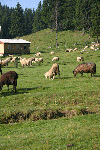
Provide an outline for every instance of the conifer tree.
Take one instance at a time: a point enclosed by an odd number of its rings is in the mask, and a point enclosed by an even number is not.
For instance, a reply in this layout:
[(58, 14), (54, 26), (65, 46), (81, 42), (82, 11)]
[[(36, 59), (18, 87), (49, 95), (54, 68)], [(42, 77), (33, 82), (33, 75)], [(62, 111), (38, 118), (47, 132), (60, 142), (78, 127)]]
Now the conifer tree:
[(4, 8), (4, 12), (2, 16), (2, 38), (10, 38), (10, 34), (9, 31), (10, 33), (11, 19), (11, 15), (9, 7), (7, 7), (7, 5), (2, 8)]
[(26, 8), (24, 12), (25, 22), (25, 32), (24, 30), (25, 34), (28, 34), (32, 32), (32, 26), (34, 18), (35, 12), (33, 8), (33, 13), (31, 9)]
[(33, 27), (32, 32), (36, 32), (42, 30), (44, 28), (42, 28), (41, 15), (42, 6), (41, 5), (41, 0), (38, 5), (38, 8), (36, 9), (35, 16), (33, 23)]
[(41, 18), (43, 29), (47, 28), (48, 26), (48, 24), (50, 20), (49, 7), (48, 0), (43, 0), (42, 8), (41, 13)]
[(11, 17), (11, 25), (10, 34), (13, 36), (11, 37), (20, 36), (24, 34), (24, 28), (25, 30), (24, 24), (25, 26), (25, 21), (22, 7), (21, 6), (18, 2), (17, 5), (18, 6), (16, 6), (14, 11), (12, 12)]
[(100, 1), (98, 0), (93, 0), (92, 6), (91, 17), (91, 21), (92, 25), (91, 28), (92, 34), (91, 32), (92, 36), (96, 36), (97, 38), (97, 44), (99, 41), (98, 42), (98, 37), (100, 34)]

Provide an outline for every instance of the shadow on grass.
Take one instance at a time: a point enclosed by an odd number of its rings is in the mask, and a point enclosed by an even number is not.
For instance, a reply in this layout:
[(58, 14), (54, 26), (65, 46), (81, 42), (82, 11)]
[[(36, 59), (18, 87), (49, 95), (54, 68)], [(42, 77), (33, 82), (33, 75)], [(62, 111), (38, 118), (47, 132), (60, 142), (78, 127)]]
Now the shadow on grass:
[(64, 79), (75, 78), (73, 77), (60, 77), (58, 78), (54, 78), (54, 80), (57, 79)]
[(100, 75), (96, 75), (93, 77), (100, 77)]
[(43, 88), (43, 90), (48, 89), (50, 87), (46, 87), (38, 86), (40, 87), (28, 88), (24, 88), (16, 89), (17, 92), (15, 93), (14, 91), (10, 91), (10, 90), (6, 92), (2, 92), (1, 90), (1, 95), (5, 97), (7, 96), (16, 95), (20, 94), (29, 93), (29, 91), (41, 88)]

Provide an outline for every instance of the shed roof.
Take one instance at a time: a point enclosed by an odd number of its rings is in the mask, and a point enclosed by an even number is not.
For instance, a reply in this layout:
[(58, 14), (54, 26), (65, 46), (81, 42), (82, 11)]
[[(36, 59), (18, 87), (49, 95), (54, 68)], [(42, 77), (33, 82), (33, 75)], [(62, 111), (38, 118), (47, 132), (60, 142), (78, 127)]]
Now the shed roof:
[(6, 43), (31, 43), (31, 42), (21, 39), (0, 39), (1, 42)]

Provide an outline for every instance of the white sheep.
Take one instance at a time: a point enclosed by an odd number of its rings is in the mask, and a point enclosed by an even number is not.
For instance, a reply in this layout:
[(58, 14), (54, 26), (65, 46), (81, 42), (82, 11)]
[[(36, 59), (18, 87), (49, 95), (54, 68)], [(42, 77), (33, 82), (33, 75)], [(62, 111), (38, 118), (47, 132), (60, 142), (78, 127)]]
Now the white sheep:
[(84, 58), (79, 56), (78, 58), (77, 56), (77, 62), (82, 61), (84, 61)]
[(55, 57), (51, 60), (53, 61), (57, 61), (55, 60), (59, 61), (59, 57)]
[(38, 58), (38, 61), (43, 63), (43, 58)]
[(73, 52), (79, 50), (76, 48), (74, 48)]
[(38, 57), (42, 54), (39, 52), (34, 55), (37, 57)]
[(88, 46), (85, 46), (84, 49), (88, 48)]
[(11, 62), (15, 62), (16, 58), (17, 57), (13, 57), (11, 61)]
[(53, 64), (50, 70), (44, 74), (47, 80), (47, 78), (48, 76), (50, 80), (50, 78), (54, 79), (54, 77), (58, 74), (60, 77), (60, 73), (59, 66), (56, 62), (55, 64)]
[(2, 66), (8, 66), (8, 60), (2, 60), (1, 63)]
[(95, 45), (91, 45), (93, 46), (90, 46), (91, 50), (95, 50), (95, 47), (94, 49)]
[(52, 52), (49, 53), (54, 54), (56, 53), (52, 51)]
[(23, 60), (20, 56), (20, 62), (23, 68), (25, 68), (23, 67), (27, 65), (27, 61), (26, 58), (23, 58)]
[(72, 49), (69, 49), (69, 52), (72, 52)]
[(50, 80), (51, 78), (54, 79), (55, 75), (55, 73), (50, 71), (50, 70), (44, 74), (47, 80), (48, 76)]
[(35, 61), (35, 58), (33, 57), (29, 58), (28, 59), (30, 66), (32, 65), (32, 61)]
[(41, 62), (43, 63), (43, 58), (34, 58), (36, 59), (32, 61), (32, 63)]
[(100, 46), (100, 43), (95, 43), (94, 45), (97, 47), (98, 46)]
[(12, 58), (10, 57), (9, 57), (4, 60), (10, 62)]

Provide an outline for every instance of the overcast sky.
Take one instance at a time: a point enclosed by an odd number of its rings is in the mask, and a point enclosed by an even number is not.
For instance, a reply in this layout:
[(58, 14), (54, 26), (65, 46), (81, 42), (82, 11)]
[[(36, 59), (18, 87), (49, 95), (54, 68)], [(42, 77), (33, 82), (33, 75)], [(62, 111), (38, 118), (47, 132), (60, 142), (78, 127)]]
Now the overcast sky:
[(36, 10), (40, 1), (41, 1), (41, 5), (43, 2), (43, 0), (0, 0), (2, 6), (3, 5), (7, 5), (9, 8), (14, 7), (15, 8), (17, 4), (18, 1), (19, 3), (23, 9), (28, 8), (34, 9), (33, 8)]

